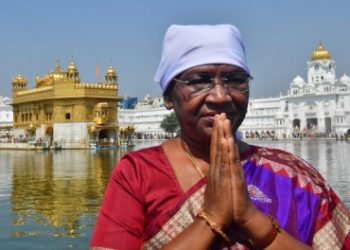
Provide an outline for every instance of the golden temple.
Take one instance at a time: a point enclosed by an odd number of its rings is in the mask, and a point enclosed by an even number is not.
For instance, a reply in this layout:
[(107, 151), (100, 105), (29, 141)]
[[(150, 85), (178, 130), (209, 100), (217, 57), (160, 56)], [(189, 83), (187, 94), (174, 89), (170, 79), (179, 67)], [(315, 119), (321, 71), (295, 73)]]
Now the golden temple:
[(118, 127), (117, 112), (118, 102), (122, 101), (118, 94), (118, 78), (116, 70), (111, 66), (107, 70), (104, 82), (89, 83), (81, 82), (79, 71), (74, 62), (70, 63), (66, 70), (62, 69), (59, 60), (54, 69), (49, 73), (42, 77), (35, 77), (36, 86), (32, 89), (28, 88), (28, 81), (23, 75), (19, 74), (12, 80), (12, 91), (14, 119), (14, 138), (26, 138), (29, 140), (57, 146), (62, 144), (66, 148), (75, 148), (88, 147), (90, 141), (107, 140), (116, 140), (118, 136)]

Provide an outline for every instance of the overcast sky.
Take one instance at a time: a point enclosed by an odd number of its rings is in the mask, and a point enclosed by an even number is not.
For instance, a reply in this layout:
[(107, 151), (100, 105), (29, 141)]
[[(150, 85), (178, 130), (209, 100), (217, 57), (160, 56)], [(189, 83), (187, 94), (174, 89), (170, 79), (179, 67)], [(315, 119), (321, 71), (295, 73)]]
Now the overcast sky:
[(350, 75), (350, 0), (344, 0), (239, 0), (194, 0), (141, 0), (137, 1), (129, 0), (122, 1), (88, 0), (13, 0), (2, 1), (0, 9), (0, 96), (11, 96), (11, 80), (20, 71), (29, 81), (29, 88), (34, 87), (35, 77), (47, 74), (55, 67), (58, 58), (65, 70), (72, 59), (79, 68), (82, 81), (91, 83), (96, 82), (96, 67), (100, 63), (102, 77), (110, 64), (116, 68), (119, 78), (119, 94), (142, 97), (148, 94), (152, 96), (161, 96), (160, 87), (152, 81), (159, 61), (163, 35), (170, 24), (211, 24), (228, 23), (236, 25), (241, 31), (246, 48), (248, 60), (254, 80), (252, 84), (252, 97), (261, 97), (278, 96), (280, 92), (285, 93), (294, 77), (298, 75), (306, 79), (306, 63), (321, 40), (325, 48), (331, 52), (332, 57), (336, 62), (338, 79), (344, 74)]

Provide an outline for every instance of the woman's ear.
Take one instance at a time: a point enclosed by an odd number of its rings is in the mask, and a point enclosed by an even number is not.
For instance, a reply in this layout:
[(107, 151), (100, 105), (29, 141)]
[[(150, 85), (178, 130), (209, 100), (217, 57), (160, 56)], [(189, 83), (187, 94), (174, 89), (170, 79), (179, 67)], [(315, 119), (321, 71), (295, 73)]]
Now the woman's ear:
[(165, 105), (166, 109), (171, 110), (173, 107), (173, 103), (170, 99), (169, 97), (164, 97), (164, 107)]

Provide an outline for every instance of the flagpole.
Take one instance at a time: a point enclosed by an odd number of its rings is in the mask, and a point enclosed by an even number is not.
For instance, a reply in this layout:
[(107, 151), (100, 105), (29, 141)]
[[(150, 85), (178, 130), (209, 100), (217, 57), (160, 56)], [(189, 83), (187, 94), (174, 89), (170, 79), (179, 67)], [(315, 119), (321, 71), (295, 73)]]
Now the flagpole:
[(101, 67), (100, 63), (98, 61), (97, 69), (96, 69), (97, 83), (100, 83), (100, 79)]

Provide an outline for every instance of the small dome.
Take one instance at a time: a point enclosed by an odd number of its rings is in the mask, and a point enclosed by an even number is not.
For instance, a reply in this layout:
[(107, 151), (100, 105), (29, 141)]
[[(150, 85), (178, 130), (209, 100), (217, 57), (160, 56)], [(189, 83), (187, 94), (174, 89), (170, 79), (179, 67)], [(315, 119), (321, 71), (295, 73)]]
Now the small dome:
[(292, 84), (295, 85), (300, 86), (304, 85), (305, 82), (303, 78), (298, 75), (298, 76), (293, 79)]
[(350, 85), (350, 77), (345, 74), (340, 78), (340, 82), (345, 84)]
[(28, 82), (27, 81), (21, 73), (18, 73), (15, 78), (14, 80), (13, 78), (13, 82), (22, 83)]
[(24, 78), (22, 74), (20, 73), (18, 73), (16, 77), (17, 80), (23, 80)]
[(68, 67), (67, 71), (70, 73), (75, 72), (77, 72), (77, 67), (74, 62), (71, 62)]
[(107, 76), (116, 76), (117, 74), (116, 70), (111, 66), (110, 66), (107, 71)]
[(331, 59), (331, 55), (329, 51), (324, 48), (321, 43), (320, 43), (318, 47), (312, 54), (311, 59), (312, 61), (321, 60), (329, 60)]

